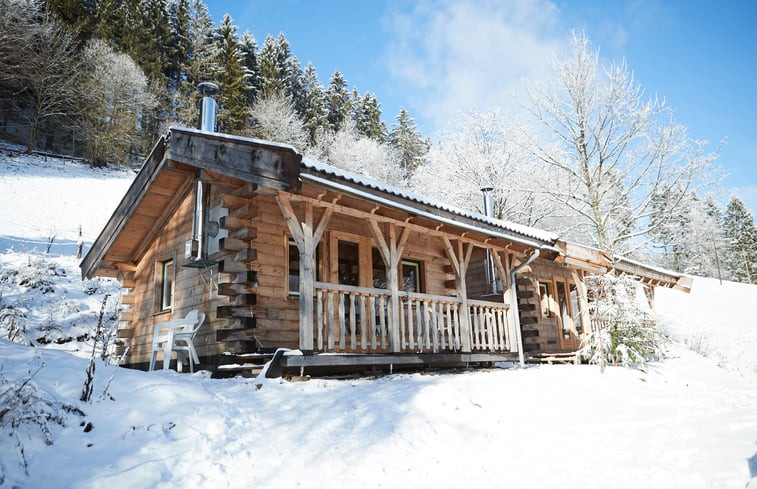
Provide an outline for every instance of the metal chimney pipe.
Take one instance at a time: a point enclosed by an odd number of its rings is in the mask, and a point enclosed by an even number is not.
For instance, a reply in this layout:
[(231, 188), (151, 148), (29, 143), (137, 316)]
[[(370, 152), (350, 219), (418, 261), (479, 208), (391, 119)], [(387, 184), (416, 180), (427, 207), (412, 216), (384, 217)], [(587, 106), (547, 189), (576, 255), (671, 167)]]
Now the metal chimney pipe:
[[(491, 294), (495, 295), (498, 293), (497, 286), (496, 273), (494, 261), (491, 255), (491, 250), (487, 249), (484, 266), (485, 270), (485, 277), (486, 283), (490, 288)], [(493, 197), (492, 192), (494, 190), (492, 186), (485, 186), (480, 189), (483, 195), (484, 215), (488, 217), (493, 217)]]
[(215, 132), (216, 120), (216, 114), (217, 104), (213, 96), (217, 94), (219, 90), (218, 86), (210, 82), (201, 82), (197, 87), (199, 91), (203, 96), (202, 101), (200, 117), (200, 128), (202, 131)]
[(493, 217), (493, 198), (492, 193), (494, 188), (490, 186), (485, 186), (480, 189), (483, 195), (484, 211), (484, 215), (488, 217)]

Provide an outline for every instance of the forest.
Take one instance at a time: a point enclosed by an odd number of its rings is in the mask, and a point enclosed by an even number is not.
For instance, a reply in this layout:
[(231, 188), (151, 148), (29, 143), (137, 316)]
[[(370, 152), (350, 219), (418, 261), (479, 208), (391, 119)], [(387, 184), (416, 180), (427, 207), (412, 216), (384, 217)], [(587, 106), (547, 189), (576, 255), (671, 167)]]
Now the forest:
[(382, 119), (381, 104), (376, 95), (348, 85), (349, 74), (334, 70), (325, 86), (312, 63), (302, 66), (284, 33), (269, 35), (260, 43), (250, 32), (240, 33), (229, 14), (217, 25), (201, 0), (0, 0), (0, 137), (22, 145), (29, 151), (47, 151), (84, 157), (94, 165), (139, 163), (156, 139), (172, 125), (197, 127), (200, 82), (210, 81), (220, 86), (218, 131), (290, 143), (309, 157), (466, 208), (481, 211), (481, 186), (494, 187), (495, 217), (559, 233), (563, 238), (694, 275), (757, 283), (757, 236), (752, 213), (734, 196), (724, 206), (717, 162), (718, 152), (701, 141), (692, 140), (662, 99), (647, 96), (624, 61), (604, 64), (585, 33), (574, 33), (571, 54), (554, 60), (552, 77), (529, 85), (523, 116), (513, 116), (498, 107), (461, 114), (433, 140), (422, 134), (409, 112), (402, 108), (389, 125)]

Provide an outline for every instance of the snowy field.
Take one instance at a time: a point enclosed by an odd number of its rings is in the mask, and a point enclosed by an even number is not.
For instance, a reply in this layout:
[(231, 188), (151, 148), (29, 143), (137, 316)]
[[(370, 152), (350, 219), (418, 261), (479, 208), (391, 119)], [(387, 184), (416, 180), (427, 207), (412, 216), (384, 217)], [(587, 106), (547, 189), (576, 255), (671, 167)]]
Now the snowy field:
[[(143, 372), (117, 368), (97, 361), (92, 403), (79, 402), (91, 345), (85, 337), (94, 328), (104, 293), (116, 291), (111, 281), (81, 281), (68, 247), (54, 248), (49, 255), (29, 253), (35, 239), (44, 242), (53, 227), (64, 240), (75, 241), (68, 232), (82, 224), (87, 242), (95, 237), (131, 181), (128, 171), (89, 170), (76, 163), (4, 155), (0, 149), (0, 311), (14, 310), (25, 315), (25, 339), (72, 337), (72, 341), (36, 348), (6, 341), (7, 331), (0, 329), (0, 397), (9, 387), (22, 390), (32, 402), (19, 408), (3, 397), (0, 406), (0, 488), (167, 488), (171, 487), (348, 488), (530, 487), (537, 488), (757, 488), (757, 287), (696, 278), (690, 295), (668, 290), (657, 290), (660, 327), (671, 339), (665, 360), (652, 363), (646, 372), (609, 367), (603, 376), (595, 366), (547, 366), (437, 374), (406, 374), (356, 380), (267, 381), (260, 390), (245, 379), (212, 380), (207, 373)], [(32, 413), (47, 414), (48, 423), (10, 423)], [(19, 284), (23, 283), (49, 283), (48, 289)], [(37, 372), (23, 388), (19, 384)], [(45, 427), (52, 443), (45, 444)]]

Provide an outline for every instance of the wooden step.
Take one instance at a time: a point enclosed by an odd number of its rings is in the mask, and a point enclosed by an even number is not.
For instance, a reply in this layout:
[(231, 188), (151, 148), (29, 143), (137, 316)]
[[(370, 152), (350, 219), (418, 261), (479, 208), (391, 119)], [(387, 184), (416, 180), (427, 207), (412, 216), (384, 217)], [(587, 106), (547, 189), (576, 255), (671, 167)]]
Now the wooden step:
[(526, 361), (532, 364), (576, 364), (580, 363), (580, 359), (577, 359), (576, 352), (563, 352), (549, 353), (543, 352), (545, 353), (536, 353), (529, 355)]

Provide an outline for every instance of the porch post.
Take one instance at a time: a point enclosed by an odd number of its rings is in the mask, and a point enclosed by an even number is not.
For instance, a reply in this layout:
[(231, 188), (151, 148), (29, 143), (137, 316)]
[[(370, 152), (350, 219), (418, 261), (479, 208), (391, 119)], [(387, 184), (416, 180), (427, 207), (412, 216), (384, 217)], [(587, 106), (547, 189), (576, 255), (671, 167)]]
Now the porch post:
[(446, 251), (454, 272), (455, 276), (457, 292), (461, 300), (461, 310), (459, 314), (461, 334), (461, 348), (463, 353), (470, 353), (472, 349), (471, 345), (470, 314), (467, 295), (466, 275), (473, 249), (473, 245), (469, 242), (464, 250), (462, 238), (458, 241), (457, 252), (453, 247), (447, 236), (442, 236)]
[[(499, 252), (492, 250), (491, 255), (494, 260), (496, 269), (503, 284), (503, 301), (508, 304), (513, 296), (511, 289), (515, 285), (510, 283), (510, 264), (505, 250), (504, 262)], [(507, 322), (506, 327), (508, 328), (509, 350), (512, 354), (518, 352), (518, 345), (516, 339), (516, 323), (514, 317), (517, 306), (510, 303), (505, 315)]]
[(333, 212), (333, 208), (327, 207), (320, 219), (317, 229), (313, 229), (313, 204), (308, 201), (304, 202), (304, 217), (302, 221), (298, 219), (289, 198), (280, 192), (275, 198), (286, 220), (288, 227), (297, 246), (300, 255), (299, 274), (299, 347), (303, 353), (312, 353), (314, 349), (313, 337), (314, 303), (313, 305), (315, 271), (313, 267), (315, 253), (317, 245), (320, 240)]
[(399, 323), (400, 319), (399, 282), (398, 269), (401, 257), (403, 251), (409, 235), (409, 228), (405, 227), (398, 241), (396, 234), (396, 227), (395, 223), (388, 223), (388, 242), (375, 219), (369, 219), (369, 225), (378, 246), (379, 251), (386, 268), (388, 286), (390, 293), (390, 309), (391, 349), (393, 353), (399, 353), (402, 349), (402, 339), (400, 335)]

